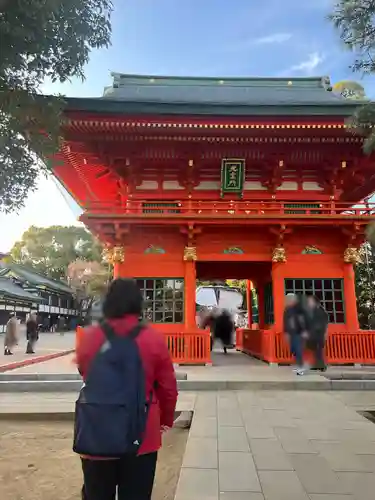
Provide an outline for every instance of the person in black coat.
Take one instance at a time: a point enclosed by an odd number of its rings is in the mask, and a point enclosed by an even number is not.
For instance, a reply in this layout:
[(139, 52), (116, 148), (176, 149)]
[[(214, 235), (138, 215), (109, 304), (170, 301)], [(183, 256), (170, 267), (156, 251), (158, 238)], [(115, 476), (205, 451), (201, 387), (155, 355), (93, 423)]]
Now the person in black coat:
[(223, 348), (225, 355), (227, 352), (227, 347), (232, 344), (232, 338), (235, 327), (234, 321), (230, 313), (226, 310), (222, 310), (216, 317), (214, 320), (213, 329), (214, 327), (214, 338), (218, 338), (222, 342)]
[(33, 354), (35, 353), (34, 349), (36, 343), (38, 339), (38, 325), (37, 318), (36, 314), (32, 313), (27, 321), (26, 326), (26, 337), (28, 342), (27, 343), (26, 354)]
[(324, 351), (325, 341), (328, 325), (328, 316), (317, 297), (311, 295), (307, 297), (307, 326), (308, 336), (307, 347), (315, 354), (315, 366), (311, 368), (313, 369), (321, 371), (326, 371), (326, 366), (324, 358)]
[(205, 328), (208, 326), (210, 327), (211, 335), (211, 351), (212, 349), (214, 340), (219, 339), (223, 346), (224, 353), (227, 354), (227, 347), (232, 344), (232, 338), (235, 327), (234, 321), (231, 315), (228, 311), (215, 308), (210, 311), (203, 319), (201, 324), (201, 328)]
[(284, 331), (289, 341), (291, 352), (294, 356), (296, 361), (296, 371), (298, 375), (303, 375), (305, 371), (303, 360), (304, 339), (307, 334), (307, 326), (306, 313), (299, 298), (293, 294), (288, 294), (286, 298), (286, 302), (283, 321), (284, 325)]

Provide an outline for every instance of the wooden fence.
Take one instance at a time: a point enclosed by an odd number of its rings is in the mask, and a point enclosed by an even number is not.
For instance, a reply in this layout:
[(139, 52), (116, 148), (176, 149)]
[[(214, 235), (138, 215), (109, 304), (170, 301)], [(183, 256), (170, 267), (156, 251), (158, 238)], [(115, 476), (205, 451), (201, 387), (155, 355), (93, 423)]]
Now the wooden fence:
[[(202, 330), (200, 331), (191, 332), (169, 333), (165, 334), (167, 344), (173, 363), (178, 364), (201, 364), (203, 365), (211, 363), (210, 352), (210, 336), (209, 331)], [(76, 331), (76, 350), (80, 343), (85, 329), (78, 327)]]
[[(340, 365), (349, 364), (375, 364), (375, 331), (358, 331), (357, 333), (343, 332), (331, 332), (328, 336), (326, 342), (325, 351), (327, 363)], [(292, 363), (293, 359), (286, 339), (283, 333), (270, 330), (256, 330), (244, 329), (237, 333), (237, 341), (236, 345), (237, 349), (265, 361), (269, 363), (288, 364)]]

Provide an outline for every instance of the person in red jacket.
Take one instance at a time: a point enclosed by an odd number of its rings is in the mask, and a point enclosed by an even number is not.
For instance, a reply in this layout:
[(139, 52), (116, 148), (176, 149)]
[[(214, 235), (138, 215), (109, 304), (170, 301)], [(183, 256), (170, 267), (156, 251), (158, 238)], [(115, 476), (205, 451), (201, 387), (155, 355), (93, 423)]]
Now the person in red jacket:
[[(153, 393), (145, 432), (138, 455), (117, 459), (100, 459), (93, 457), (82, 457), (82, 466), (84, 478), (83, 496), (84, 500), (115, 500), (117, 487), (118, 500), (150, 500), (152, 492), (157, 459), (157, 453), (162, 443), (162, 433), (172, 427), (178, 392), (175, 373), (164, 336), (146, 324), (134, 341), (137, 342), (145, 373), (146, 393)], [(135, 328), (142, 313), (142, 295), (134, 280), (116, 279), (111, 284), (103, 303), (103, 316), (116, 334), (125, 336)], [(105, 336), (99, 324), (85, 328), (80, 344), (77, 346), (76, 359), (79, 371), (85, 381), (92, 360), (105, 342)]]

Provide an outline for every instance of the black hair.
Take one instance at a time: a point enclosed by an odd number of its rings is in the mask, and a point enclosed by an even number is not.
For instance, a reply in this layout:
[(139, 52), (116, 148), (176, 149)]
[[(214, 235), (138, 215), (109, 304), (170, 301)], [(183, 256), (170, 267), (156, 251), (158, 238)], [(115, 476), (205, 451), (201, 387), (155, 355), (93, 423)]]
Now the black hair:
[(103, 314), (106, 319), (116, 318), (120, 318), (126, 315), (135, 315), (140, 316), (142, 312), (143, 299), (141, 291), (134, 280), (119, 278), (112, 281), (103, 302)]

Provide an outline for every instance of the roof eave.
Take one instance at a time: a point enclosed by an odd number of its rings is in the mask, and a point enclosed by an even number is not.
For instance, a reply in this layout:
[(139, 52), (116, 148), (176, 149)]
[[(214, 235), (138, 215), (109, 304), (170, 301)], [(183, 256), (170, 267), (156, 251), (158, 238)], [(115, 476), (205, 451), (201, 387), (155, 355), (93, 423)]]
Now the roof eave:
[(349, 117), (355, 109), (366, 103), (363, 102), (350, 102), (326, 104), (314, 104), (314, 103), (303, 105), (298, 104), (294, 105), (290, 104), (286, 105), (244, 105), (222, 104), (175, 103), (155, 102), (141, 102), (113, 100), (104, 98), (66, 98), (66, 105), (65, 110), (69, 112), (83, 112), (133, 115), (138, 114), (190, 115), (235, 116), (332, 116)]

